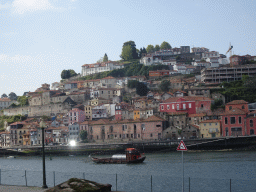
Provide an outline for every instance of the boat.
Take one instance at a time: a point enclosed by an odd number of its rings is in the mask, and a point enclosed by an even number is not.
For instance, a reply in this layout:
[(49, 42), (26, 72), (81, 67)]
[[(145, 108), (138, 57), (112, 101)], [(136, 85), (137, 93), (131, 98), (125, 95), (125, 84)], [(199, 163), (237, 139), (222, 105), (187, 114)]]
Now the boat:
[(120, 154), (114, 155), (110, 158), (101, 158), (91, 157), (92, 161), (96, 163), (111, 164), (129, 164), (142, 163), (145, 159), (146, 158), (145, 156), (141, 156), (140, 152), (137, 149), (133, 148), (127, 148), (126, 150), (126, 154)]
[(6, 158), (11, 159), (17, 158), (14, 156), (9, 156)]

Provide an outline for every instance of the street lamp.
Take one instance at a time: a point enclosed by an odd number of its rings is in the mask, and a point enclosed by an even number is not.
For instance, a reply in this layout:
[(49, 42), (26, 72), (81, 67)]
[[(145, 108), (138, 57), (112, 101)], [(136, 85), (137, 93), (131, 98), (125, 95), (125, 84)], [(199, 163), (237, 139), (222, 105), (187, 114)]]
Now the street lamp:
[(43, 161), (43, 184), (42, 188), (48, 188), (48, 186), (46, 185), (46, 181), (45, 166), (45, 158), (44, 143), (44, 134), (46, 125), (44, 121), (42, 120), (44, 119), (40, 119), (40, 127), (42, 131), (42, 145)]

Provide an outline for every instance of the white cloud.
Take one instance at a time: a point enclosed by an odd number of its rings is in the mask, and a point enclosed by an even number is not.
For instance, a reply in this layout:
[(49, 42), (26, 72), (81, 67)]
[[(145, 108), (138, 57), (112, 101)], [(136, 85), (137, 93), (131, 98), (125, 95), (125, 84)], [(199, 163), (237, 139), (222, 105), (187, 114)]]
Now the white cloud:
[(36, 11), (41, 10), (53, 9), (54, 7), (50, 4), (48, 0), (14, 0), (14, 2), (12, 4), (15, 13), (22, 14), (26, 12), (32, 12)]

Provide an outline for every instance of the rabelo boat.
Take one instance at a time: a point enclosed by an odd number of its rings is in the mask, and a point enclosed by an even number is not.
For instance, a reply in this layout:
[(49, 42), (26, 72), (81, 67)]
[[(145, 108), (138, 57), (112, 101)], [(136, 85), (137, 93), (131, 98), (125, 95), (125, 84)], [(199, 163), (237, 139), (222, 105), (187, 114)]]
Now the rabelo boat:
[(111, 164), (127, 164), (142, 163), (145, 159), (146, 158), (145, 156), (141, 156), (140, 152), (137, 149), (133, 148), (128, 148), (125, 150), (126, 154), (122, 154), (114, 155), (110, 158), (101, 158), (91, 157), (92, 161), (96, 163)]

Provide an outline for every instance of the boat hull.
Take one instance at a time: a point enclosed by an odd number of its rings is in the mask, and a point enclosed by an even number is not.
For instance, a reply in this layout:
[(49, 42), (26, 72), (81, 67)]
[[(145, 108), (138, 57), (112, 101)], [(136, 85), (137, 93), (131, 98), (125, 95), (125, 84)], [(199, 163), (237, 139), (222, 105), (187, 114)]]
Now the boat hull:
[(129, 161), (122, 159), (105, 158), (97, 158), (93, 157), (91, 158), (93, 162), (97, 163), (108, 164), (133, 164), (142, 163), (145, 159), (147, 157), (141, 157), (137, 159)]

